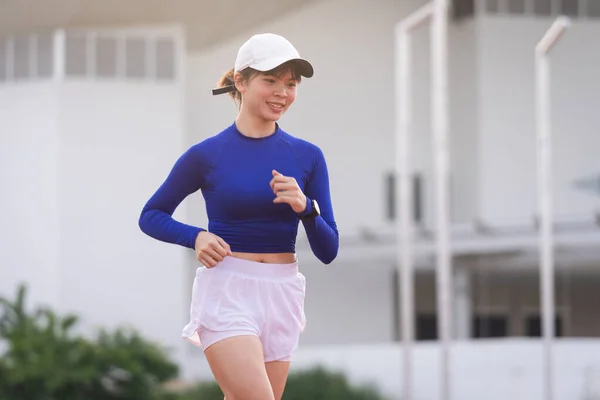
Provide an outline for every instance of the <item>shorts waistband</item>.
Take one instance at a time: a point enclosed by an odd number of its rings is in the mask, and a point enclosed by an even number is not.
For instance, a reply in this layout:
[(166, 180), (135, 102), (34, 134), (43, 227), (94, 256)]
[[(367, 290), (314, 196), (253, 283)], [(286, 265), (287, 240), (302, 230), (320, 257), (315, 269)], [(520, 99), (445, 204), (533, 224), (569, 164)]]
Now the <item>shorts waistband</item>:
[(228, 271), (233, 273), (250, 277), (261, 278), (284, 278), (296, 276), (299, 271), (297, 262), (282, 264), (264, 263), (242, 259), (230, 256), (227, 256), (218, 264), (212, 269), (217, 270)]

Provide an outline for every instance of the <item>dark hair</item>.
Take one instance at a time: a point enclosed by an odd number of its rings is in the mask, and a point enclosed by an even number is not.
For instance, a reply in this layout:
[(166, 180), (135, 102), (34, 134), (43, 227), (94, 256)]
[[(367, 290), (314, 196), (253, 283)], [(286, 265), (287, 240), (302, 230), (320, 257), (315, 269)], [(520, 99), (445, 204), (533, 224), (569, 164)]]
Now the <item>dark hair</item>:
[[(249, 81), (254, 75), (258, 75), (260, 74), (280, 77), (289, 71), (292, 73), (292, 78), (299, 83), (301, 80), (300, 68), (292, 60), (269, 71), (263, 72), (251, 68), (247, 68), (241, 71), (240, 71), (243, 81)], [(228, 93), (233, 99), (241, 104), (242, 98), (241, 94), (235, 86), (234, 75), (234, 69), (232, 68), (223, 75), (218, 82), (217, 87), (226, 90), (222, 91), (215, 90), (214, 94)]]

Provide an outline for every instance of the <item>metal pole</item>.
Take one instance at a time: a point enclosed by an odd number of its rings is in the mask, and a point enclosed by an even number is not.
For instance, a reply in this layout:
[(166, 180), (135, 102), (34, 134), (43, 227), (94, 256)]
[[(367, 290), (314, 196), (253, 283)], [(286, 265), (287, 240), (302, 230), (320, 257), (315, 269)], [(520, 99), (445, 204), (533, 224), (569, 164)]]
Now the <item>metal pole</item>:
[(401, 326), (403, 350), (403, 399), (411, 399), (412, 393), (412, 353), (414, 338), (414, 272), (412, 243), (413, 237), (413, 229), (411, 215), (413, 208), (409, 152), (412, 117), (410, 99), (411, 88), (410, 83), (410, 68), (411, 60), (410, 55), (411, 40), (406, 32), (401, 32), (399, 37), (398, 46), (399, 78), (397, 82), (400, 95), (399, 132), (396, 151), (398, 176), (397, 197), (400, 201), (400, 209), (397, 217), (398, 235), (400, 242), (399, 251), (397, 255), (401, 267), (399, 275), (401, 292)]
[(400, 200), (399, 212), (396, 218), (398, 231), (396, 237), (400, 240), (399, 250), (397, 254), (400, 271), (398, 275), (401, 292), (401, 326), (403, 350), (403, 399), (412, 399), (412, 353), (414, 338), (413, 320), (414, 316), (414, 275), (412, 240), (413, 236), (412, 222), (410, 215), (413, 205), (411, 192), (412, 186), (410, 180), (410, 167), (409, 152), (412, 117), (410, 99), (411, 92), (410, 79), (410, 69), (411, 59), (410, 55), (411, 41), (407, 32), (400, 30), (397, 46), (398, 70), (397, 90), (399, 95), (398, 134), (396, 145), (396, 163), (397, 173), (396, 198)]
[(396, 197), (399, 201), (399, 211), (396, 221), (396, 236), (398, 245), (397, 256), (397, 266), (400, 270), (398, 275), (400, 291), (401, 314), (399, 318), (403, 349), (403, 400), (413, 400), (413, 380), (412, 353), (414, 341), (414, 289), (413, 238), (414, 228), (411, 215), (413, 205), (410, 155), (412, 130), (411, 73), (411, 43), (410, 32), (425, 23), (431, 16), (433, 8), (429, 3), (411, 14), (396, 26), (396, 97), (398, 104), (398, 109), (396, 113), (396, 175), (398, 184), (396, 186)]
[(448, 13), (449, 9), (448, 0), (436, 0), (433, 14), (431, 55), (432, 61), (432, 122), (435, 174), (436, 236), (437, 276), (436, 283), (439, 339), (441, 347), (440, 362), (440, 399), (447, 400), (451, 398), (450, 377), (450, 350), (452, 329), (451, 325), (452, 299), (451, 273), (452, 263), (450, 248), (449, 217), (449, 122), (448, 95)]
[(548, 59), (548, 53), (570, 24), (570, 20), (565, 17), (559, 17), (549, 29), (535, 48), (536, 86), (536, 112), (537, 146), (538, 161), (537, 165), (538, 191), (538, 203), (540, 214), (540, 225), (539, 240), (541, 260), (540, 265), (540, 279), (542, 314), (543, 351), (544, 363), (543, 371), (544, 399), (552, 400), (554, 395), (553, 386), (554, 371), (552, 346), (554, 335), (554, 320), (555, 310), (553, 239), (552, 227), (553, 223), (552, 196), (551, 190), (552, 186), (551, 164), (552, 166), (551, 136), (550, 73)]

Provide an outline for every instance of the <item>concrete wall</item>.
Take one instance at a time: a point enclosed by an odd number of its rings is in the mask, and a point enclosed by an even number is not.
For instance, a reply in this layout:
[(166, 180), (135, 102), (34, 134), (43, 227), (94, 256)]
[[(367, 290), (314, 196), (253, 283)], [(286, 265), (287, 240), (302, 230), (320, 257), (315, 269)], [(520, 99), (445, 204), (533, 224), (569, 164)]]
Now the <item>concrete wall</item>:
[(59, 249), (60, 238), (59, 201), (59, 153), (60, 143), (58, 110), (60, 101), (56, 86), (51, 82), (37, 83), (11, 84), (0, 85), (0, 177), (2, 220), (0, 224), (0, 295), (16, 294), (16, 285), (22, 282), (29, 283), (31, 299), (44, 301), (56, 306), (60, 304), (61, 292), (60, 288), (61, 272)]
[[(184, 278), (187, 265), (184, 260), (185, 249), (157, 242), (141, 233), (136, 223), (143, 205), (164, 179), (182, 150), (183, 130), (181, 92), (178, 85), (138, 85), (127, 83), (66, 82), (60, 89), (60, 183), (59, 187), (61, 232), (60, 253), (62, 302), (65, 307), (83, 315), (87, 326), (113, 326), (117, 324), (132, 324), (151, 337), (172, 345), (177, 345), (186, 300)], [(179, 219), (183, 218), (186, 204), (174, 216)]]
[[(479, 201), (482, 217), (490, 219), (530, 218), (537, 212), (536, 159), (534, 84), (534, 47), (553, 20), (543, 18), (531, 19), (527, 18), (485, 17), (478, 22), (479, 104)], [(600, 114), (596, 111), (600, 103), (600, 81), (598, 74), (600, 63), (600, 45), (596, 39), (600, 34), (600, 22), (596, 20), (575, 20), (572, 27), (551, 53), (551, 87), (553, 167), (553, 188), (555, 212), (559, 215), (590, 213), (600, 205), (600, 199), (574, 188), (575, 180), (600, 174), (600, 163), (597, 150), (600, 145), (600, 138), (597, 127), (600, 123)]]

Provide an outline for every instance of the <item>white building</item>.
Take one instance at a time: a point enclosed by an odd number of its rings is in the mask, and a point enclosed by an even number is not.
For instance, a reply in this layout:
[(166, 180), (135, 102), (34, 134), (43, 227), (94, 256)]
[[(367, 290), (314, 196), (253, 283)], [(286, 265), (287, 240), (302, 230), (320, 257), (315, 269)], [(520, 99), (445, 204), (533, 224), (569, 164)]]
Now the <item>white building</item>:
[[(236, 108), (226, 96), (212, 97), (210, 90), (233, 63), (238, 46), (253, 33), (269, 31), (287, 36), (316, 67), (315, 77), (300, 84), (298, 101), (281, 122), (283, 129), (320, 145), (328, 159), (334, 205), (341, 236), (340, 256), (333, 264), (324, 267), (311, 254), (301, 233), (298, 246), (301, 267), (308, 280), (306, 307), (308, 323), (294, 367), (320, 362), (347, 370), (354, 380), (374, 380), (390, 395), (400, 394), (401, 378), (393, 209), (395, 102), (394, 25), (425, 2), (420, 0), (340, 0), (196, 2), (171, 1), (168, 10), (161, 2), (80, 3), (58, 0), (52, 8), (40, 13), (38, 3), (23, 1), (0, 4), (0, 209), (4, 210), (0, 231), (0, 295), (12, 294), (18, 282), (28, 282), (33, 300), (81, 314), (87, 328), (131, 324), (173, 349), (187, 379), (211, 376), (201, 352), (179, 338), (188, 318), (190, 285), (197, 265), (192, 252), (149, 239), (137, 227), (138, 212), (184, 149), (220, 130), (235, 118)], [(558, 334), (563, 337), (556, 344), (556, 399), (579, 399), (600, 377), (600, 266), (600, 133), (600, 4), (595, 0), (454, 0), (455, 11), (450, 26), (450, 76), (452, 208), (455, 290), (453, 325), (457, 342), (452, 351), (453, 399), (542, 399), (542, 359), (540, 334), (535, 133), (534, 114), (534, 47), (559, 12), (572, 15), (574, 24), (552, 53), (553, 188), (556, 224), (556, 301)], [(418, 192), (416, 219), (422, 228), (415, 293), (418, 345), (415, 351), (415, 390), (419, 399), (438, 399), (439, 353), (437, 338), (434, 264), (432, 170), (428, 29), (415, 33), (413, 85), (417, 132), (412, 156)], [(189, 197), (174, 216), (189, 223), (207, 225), (200, 193)]]

